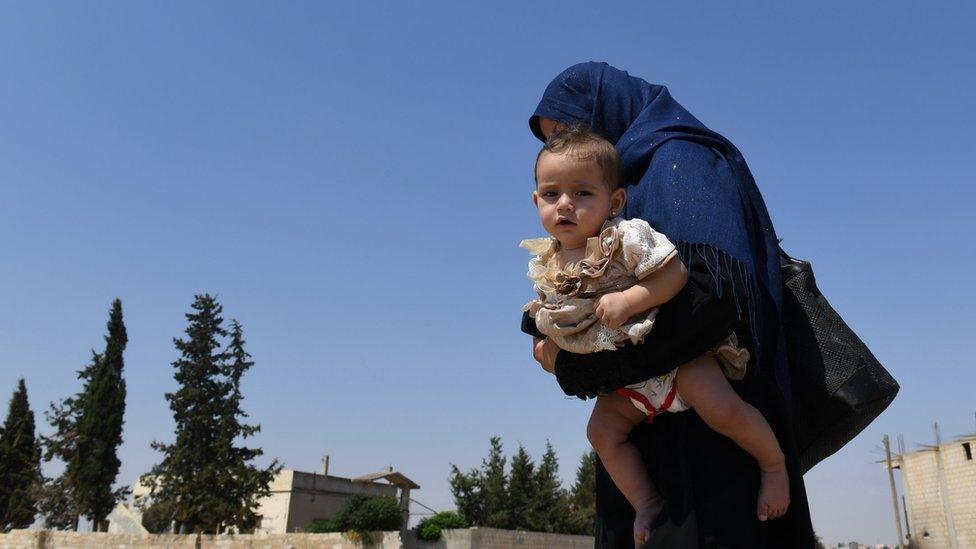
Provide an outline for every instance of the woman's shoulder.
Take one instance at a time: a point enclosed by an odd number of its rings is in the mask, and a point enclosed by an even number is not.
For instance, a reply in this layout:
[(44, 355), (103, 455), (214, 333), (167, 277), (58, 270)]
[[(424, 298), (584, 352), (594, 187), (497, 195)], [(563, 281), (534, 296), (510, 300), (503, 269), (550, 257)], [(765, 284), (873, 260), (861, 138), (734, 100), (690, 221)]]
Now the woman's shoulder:
[(669, 173), (681, 178), (686, 179), (702, 172), (711, 172), (712, 177), (706, 179), (714, 183), (728, 180), (732, 170), (731, 164), (723, 152), (706, 144), (699, 143), (685, 139), (671, 139), (659, 147), (651, 158), (647, 173), (653, 172), (659, 176), (663, 173)]
[(726, 162), (726, 158), (722, 151), (708, 144), (695, 141), (685, 138), (673, 138), (668, 140), (657, 148), (654, 153), (653, 159), (663, 158), (686, 157), (694, 157), (698, 160), (704, 159), (714, 161)]
[(742, 204), (738, 182), (732, 164), (719, 152), (705, 145), (675, 138), (660, 147), (654, 154), (648, 167), (628, 188), (628, 215), (652, 219), (666, 228), (685, 227), (696, 217), (706, 224), (723, 222), (718, 216), (731, 204)]

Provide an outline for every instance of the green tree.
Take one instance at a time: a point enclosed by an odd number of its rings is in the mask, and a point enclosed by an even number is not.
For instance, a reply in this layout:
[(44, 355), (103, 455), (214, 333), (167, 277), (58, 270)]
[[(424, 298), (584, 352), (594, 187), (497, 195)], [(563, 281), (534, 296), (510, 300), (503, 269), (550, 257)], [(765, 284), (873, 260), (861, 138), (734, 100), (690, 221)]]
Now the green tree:
[(173, 514), (166, 505), (156, 502), (146, 501), (141, 498), (137, 504), (141, 511), (141, 524), (146, 528), (149, 533), (158, 534), (167, 533), (172, 524), (171, 518)]
[(595, 479), (595, 454), (590, 452), (583, 456), (572, 496), (562, 487), (558, 475), (558, 458), (552, 446), (547, 440), (545, 452), (537, 467), (521, 443), (512, 457), (508, 473), (500, 437), (491, 437), (491, 449), (479, 468), (475, 468), (466, 473), (453, 464), (449, 481), (459, 515), (470, 525), (560, 533), (577, 533), (592, 534), (595, 517), (594, 499)]
[(37, 510), (37, 496), (42, 480), (40, 469), (41, 449), (35, 437), (35, 416), (29, 405), (25, 381), (21, 378), (9, 404), (8, 412), (0, 436), (0, 530), (6, 532), (16, 528), (25, 528), (33, 523)]
[(469, 525), (483, 526), (486, 522), (484, 501), (482, 488), (483, 480), (481, 473), (477, 468), (473, 468), (467, 473), (462, 472), (457, 466), (452, 464), (451, 474), (449, 478), (449, 483), (458, 512)]
[(224, 527), (233, 525), (240, 532), (251, 532), (260, 524), (260, 517), (257, 512), (258, 500), (270, 494), (269, 485), (281, 468), (276, 459), (268, 468), (259, 469), (252, 464), (253, 460), (263, 455), (262, 449), (234, 445), (237, 438), (246, 439), (260, 431), (260, 426), (242, 423), (242, 419), (247, 417), (241, 406), (243, 398), (240, 388), (241, 378), (254, 364), (249, 353), (246, 352), (242, 326), (236, 320), (232, 320), (226, 361), (223, 373), (227, 392), (221, 411), (217, 441), (219, 466), (219, 488), (227, 497), (222, 498), (216, 511), (220, 516), (225, 517)]
[(309, 533), (340, 532), (352, 531), (358, 533), (361, 539), (368, 540), (371, 532), (399, 530), (402, 523), (402, 512), (396, 499), (388, 496), (377, 496), (360, 494), (350, 497), (337, 512), (327, 519), (315, 521), (304, 530)]
[(490, 440), (491, 446), (488, 457), (483, 460), (481, 475), (481, 494), (484, 506), (484, 517), (485, 521), (483, 525), (498, 528), (509, 528), (511, 514), (508, 505), (508, 479), (505, 471), (506, 459), (503, 453), (501, 438), (493, 435)]
[(186, 314), (188, 325), (185, 331), (187, 339), (174, 338), (174, 344), (182, 356), (172, 363), (179, 388), (175, 393), (165, 393), (174, 417), (176, 439), (173, 444), (152, 443), (152, 447), (164, 454), (161, 462), (151, 470), (152, 500), (172, 515), (167, 522), (175, 521), (178, 533), (215, 532), (220, 522), (209, 510), (217, 506), (219, 496), (215, 492), (217, 472), (213, 463), (216, 452), (217, 420), (221, 411), (220, 393), (222, 364), (226, 358), (218, 341), (228, 333), (222, 328), (221, 307), (210, 295), (197, 296), (192, 306), (195, 312)]
[(77, 530), (79, 513), (78, 513), (73, 489), (67, 482), (64, 474), (52, 478), (44, 477), (38, 499), (38, 511), (44, 518), (44, 526), (49, 529), (66, 530)]
[(112, 490), (121, 464), (117, 456), (118, 447), (121, 443), (124, 420), (126, 385), (123, 377), (124, 361), (123, 355), (128, 340), (122, 314), (121, 300), (117, 299), (113, 302), (107, 327), (108, 331), (105, 350), (95, 361), (96, 366), (82, 394), (80, 405), (81, 412), (77, 419), (77, 438), (66, 469), (66, 481), (72, 486), (78, 511), (91, 520), (94, 531), (106, 531), (105, 519), (119, 500), (126, 496), (128, 489)]
[[(148, 481), (152, 489), (152, 502), (170, 516), (159, 518), (175, 522), (178, 533), (220, 533), (232, 526), (242, 531), (251, 531), (256, 525), (256, 499), (268, 491), (268, 484), (280, 468), (275, 459), (266, 469), (257, 469), (250, 461), (261, 454), (261, 450), (235, 446), (235, 440), (256, 433), (259, 427), (241, 424), (239, 419), (246, 416), (241, 408), (240, 378), (252, 364), (244, 349), (243, 330), (234, 322), (231, 334), (223, 326), (222, 307), (212, 295), (196, 295), (191, 312), (187, 314), (186, 339), (173, 338), (181, 357), (172, 363), (179, 389), (166, 395), (176, 423), (175, 440), (171, 445), (153, 441), (152, 447), (163, 453), (163, 460), (152, 469)], [(230, 334), (232, 342), (225, 348), (221, 348), (221, 341)]]
[(558, 460), (551, 443), (547, 441), (546, 450), (540, 462), (535, 474), (536, 496), (532, 503), (531, 518), (531, 529), (535, 531), (568, 533), (568, 524), (569, 506), (568, 495), (562, 487), (558, 475)]
[(518, 449), (512, 459), (508, 480), (508, 498), (507, 502), (508, 520), (507, 528), (520, 529), (533, 529), (532, 518), (533, 505), (537, 497), (537, 486), (535, 477), (534, 464), (530, 456), (523, 446), (519, 444)]
[(596, 479), (596, 453), (591, 450), (582, 455), (577, 471), (576, 480), (571, 488), (569, 498), (569, 516), (568, 533), (587, 535), (593, 535), (596, 521), (595, 495)]
[[(56, 459), (67, 465), (75, 454), (78, 435), (79, 422), (87, 388), (99, 367), (101, 360), (101, 355), (92, 350), (92, 357), (88, 365), (77, 372), (77, 377), (82, 383), (82, 389), (73, 396), (62, 399), (57, 403), (51, 403), (45, 414), (45, 418), (54, 431), (50, 436), (40, 436), (43, 451), (43, 459), (46, 463)], [(77, 530), (80, 513), (73, 483), (69, 481), (67, 467), (60, 476), (45, 479), (39, 502), (39, 511), (44, 516), (45, 528)]]

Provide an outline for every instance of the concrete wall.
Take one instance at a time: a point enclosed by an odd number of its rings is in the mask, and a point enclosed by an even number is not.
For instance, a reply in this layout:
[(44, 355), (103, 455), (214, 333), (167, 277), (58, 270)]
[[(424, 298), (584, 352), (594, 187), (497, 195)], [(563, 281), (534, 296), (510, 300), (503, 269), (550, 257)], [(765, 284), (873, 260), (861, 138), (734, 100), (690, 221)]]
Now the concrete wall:
[(445, 530), (442, 534), (442, 539), (437, 542), (424, 542), (408, 539), (404, 545), (405, 549), (521, 549), (527, 548), (538, 549), (592, 549), (594, 545), (594, 538), (590, 536), (582, 536), (505, 530), (475, 527), (469, 529)]
[[(937, 453), (934, 448), (901, 455), (900, 463), (909, 519), (909, 526), (914, 546), (924, 549), (950, 547), (947, 523), (939, 485), (937, 459), (940, 452), (944, 464), (950, 510), (953, 520), (959, 548), (976, 547), (976, 438), (943, 444)], [(968, 441), (974, 459), (968, 459), (963, 445)]]

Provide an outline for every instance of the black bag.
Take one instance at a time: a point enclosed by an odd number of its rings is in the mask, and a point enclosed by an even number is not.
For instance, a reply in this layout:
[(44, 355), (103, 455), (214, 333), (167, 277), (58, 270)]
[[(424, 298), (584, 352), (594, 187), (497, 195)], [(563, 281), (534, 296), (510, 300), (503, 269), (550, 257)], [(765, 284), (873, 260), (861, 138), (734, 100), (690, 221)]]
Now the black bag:
[(893, 400), (899, 389), (899, 385), (831, 306), (818, 289), (810, 263), (793, 258), (780, 248), (781, 270), (783, 286), (783, 307), (782, 316), (793, 394), (793, 420), (801, 466), (804, 473), (845, 445), (877, 417)]

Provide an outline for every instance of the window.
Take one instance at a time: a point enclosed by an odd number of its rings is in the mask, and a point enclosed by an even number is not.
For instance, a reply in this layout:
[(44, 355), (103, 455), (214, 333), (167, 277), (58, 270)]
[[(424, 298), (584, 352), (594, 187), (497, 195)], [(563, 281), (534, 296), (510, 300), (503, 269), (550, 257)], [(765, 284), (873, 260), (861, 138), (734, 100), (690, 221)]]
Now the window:
[(968, 442), (962, 444), (966, 457), (967, 460), (971, 460), (973, 459), (971, 446), (972, 445)]

